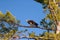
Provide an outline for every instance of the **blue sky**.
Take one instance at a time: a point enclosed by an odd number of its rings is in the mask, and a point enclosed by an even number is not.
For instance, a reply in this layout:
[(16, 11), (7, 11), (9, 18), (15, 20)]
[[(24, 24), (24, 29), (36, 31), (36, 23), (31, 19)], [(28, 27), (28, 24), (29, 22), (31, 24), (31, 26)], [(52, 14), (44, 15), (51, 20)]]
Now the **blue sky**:
[[(43, 13), (42, 5), (38, 3), (33, 0), (0, 0), (0, 11), (2, 11), (2, 13), (6, 13), (6, 11), (10, 11), (16, 18), (16, 19), (20, 20), (22, 25), (27, 25), (29, 24), (25, 21), (28, 19), (34, 20), (35, 21), (40, 25), (41, 18), (42, 20), (45, 16), (44, 11)], [(37, 36), (38, 34), (43, 32), (44, 31), (40, 29), (36, 29), (32, 28), (34, 29), (28, 29), (29, 32), (34, 31), (36, 34)], [(24, 30), (26, 28), (19, 28), (19, 30)]]

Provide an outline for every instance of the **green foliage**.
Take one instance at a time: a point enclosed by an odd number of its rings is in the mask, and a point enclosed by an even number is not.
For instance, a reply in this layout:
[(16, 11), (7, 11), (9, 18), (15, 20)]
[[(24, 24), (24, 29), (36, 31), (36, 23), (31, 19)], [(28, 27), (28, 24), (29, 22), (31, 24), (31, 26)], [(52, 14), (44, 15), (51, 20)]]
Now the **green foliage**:
[(51, 30), (55, 30), (55, 26), (54, 21), (48, 20), (46, 20), (45, 18), (43, 19), (42, 20), (40, 23), (42, 27), (45, 27), (43, 28), (48, 30), (46, 31)]
[(33, 32), (29, 34), (30, 39), (31, 38), (34, 38), (35, 37), (35, 33)]
[(33, 0), (35, 1), (42, 4), (44, 9), (47, 8), (48, 2), (48, 0)]
[[(56, 31), (56, 24), (57, 24), (57, 21), (60, 21), (60, 7), (59, 6), (60, 5), (60, 0), (35, 0), (36, 2), (41, 3), (45, 8), (49, 8), (47, 9), (50, 12), (47, 14), (46, 17), (42, 19), (42, 21), (40, 23), (42, 27), (43, 27), (47, 29), (47, 28), (51, 28), (51, 30), (53, 30)], [(60, 37), (60, 33), (59, 34), (56, 34), (51, 32), (46, 32), (46, 33), (44, 33), (43, 38), (45, 40), (45, 39), (49, 39), (50, 38), (50, 40), (60, 40), (59, 36)], [(46, 5), (46, 7), (44, 5)], [(44, 9), (44, 8), (43, 8)], [(49, 10), (48, 9), (49, 9)], [(48, 31), (48, 30), (47, 30)], [(52, 39), (51, 39), (52, 38)]]
[(34, 0), (37, 2), (41, 3), (43, 5), (48, 4), (48, 0)]
[(44, 38), (45, 40), (45, 38), (48, 39), (48, 38), (52, 40), (60, 40), (60, 32), (59, 34), (51, 33), (47, 33), (46, 31)]
[(18, 27), (18, 25), (15, 24), (19, 24), (18, 20), (16, 20), (14, 16), (9, 12), (8, 12), (5, 14), (4, 15), (1, 11), (0, 13), (0, 38), (4, 40), (9, 40), (9, 38), (10, 38), (15, 34), (18, 29), (17, 25)]
[(6, 15), (2, 14), (2, 12), (0, 11), (0, 18), (2, 18)]

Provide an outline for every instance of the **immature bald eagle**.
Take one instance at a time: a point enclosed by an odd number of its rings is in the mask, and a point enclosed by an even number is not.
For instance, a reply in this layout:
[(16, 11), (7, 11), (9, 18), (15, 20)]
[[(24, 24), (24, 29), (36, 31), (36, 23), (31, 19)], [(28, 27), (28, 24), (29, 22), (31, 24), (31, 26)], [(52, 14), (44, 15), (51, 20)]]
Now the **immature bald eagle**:
[(31, 27), (38, 27), (38, 24), (32, 20), (27, 20), (27, 23), (30, 24)]

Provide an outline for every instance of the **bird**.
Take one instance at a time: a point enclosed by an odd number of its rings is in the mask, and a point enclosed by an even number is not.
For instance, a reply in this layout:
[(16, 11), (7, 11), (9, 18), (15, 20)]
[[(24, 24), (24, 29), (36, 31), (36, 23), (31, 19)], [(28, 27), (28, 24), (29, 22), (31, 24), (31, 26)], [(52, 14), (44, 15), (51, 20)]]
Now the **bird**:
[(38, 25), (35, 21), (31, 20), (27, 20), (27, 23), (32, 27), (38, 27)]

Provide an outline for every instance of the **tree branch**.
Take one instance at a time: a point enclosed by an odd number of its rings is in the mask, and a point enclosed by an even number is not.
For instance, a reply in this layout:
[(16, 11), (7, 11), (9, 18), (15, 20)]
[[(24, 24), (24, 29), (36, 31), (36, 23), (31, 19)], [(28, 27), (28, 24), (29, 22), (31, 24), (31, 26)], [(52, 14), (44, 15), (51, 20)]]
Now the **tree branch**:
[[(36, 27), (27, 26), (19, 25), (19, 27), (30, 28), (37, 28), (47, 30), (53, 30), (50, 28), (41, 28), (40, 26)], [(55, 30), (55, 29), (54, 28), (54, 30)]]

